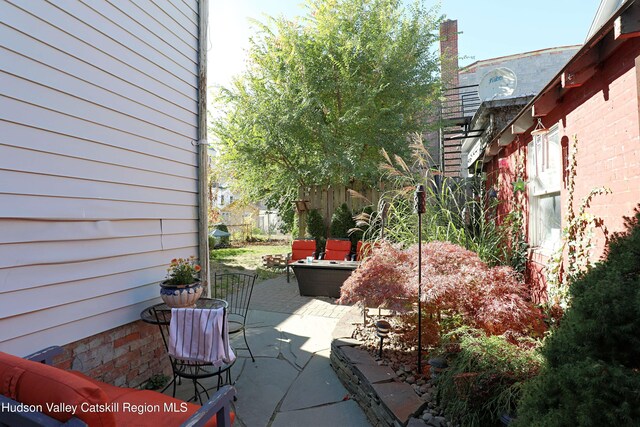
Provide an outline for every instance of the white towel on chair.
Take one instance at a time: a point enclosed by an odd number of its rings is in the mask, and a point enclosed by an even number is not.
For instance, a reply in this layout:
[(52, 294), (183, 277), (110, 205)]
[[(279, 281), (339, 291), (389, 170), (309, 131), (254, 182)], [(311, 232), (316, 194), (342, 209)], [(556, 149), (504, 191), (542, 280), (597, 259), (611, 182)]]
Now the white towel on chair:
[(234, 361), (236, 357), (229, 344), (227, 321), (224, 308), (210, 309), (172, 308), (172, 313), (169, 331), (169, 354), (175, 358), (189, 361), (210, 363), (217, 367)]

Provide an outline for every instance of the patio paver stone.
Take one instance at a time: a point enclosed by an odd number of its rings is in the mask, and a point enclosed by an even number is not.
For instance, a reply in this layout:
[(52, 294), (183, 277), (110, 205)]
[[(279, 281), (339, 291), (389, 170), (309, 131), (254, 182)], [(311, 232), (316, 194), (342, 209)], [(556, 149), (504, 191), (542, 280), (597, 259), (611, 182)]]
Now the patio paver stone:
[(362, 363), (360, 364), (356, 364), (355, 367), (363, 376), (370, 384), (373, 384), (392, 381), (398, 377), (395, 374), (389, 367), (385, 366), (380, 366), (374, 363)]
[(421, 400), (410, 387), (406, 387), (406, 383), (390, 382), (388, 383), (371, 384), (373, 388), (382, 402), (392, 411), (396, 418), (406, 423), (412, 415), (417, 414), (424, 405), (424, 401)]
[[(282, 276), (256, 284), (252, 298), (247, 323), (247, 339), (257, 362), (252, 362), (246, 349), (236, 351), (238, 359), (232, 369), (232, 377), (235, 382), (238, 399), (234, 405), (236, 413), (236, 427), (333, 426), (371, 426), (366, 417), (356, 402), (349, 399), (348, 393), (329, 364), (332, 333), (339, 320), (351, 307), (338, 305), (330, 298), (301, 297), (294, 277), (289, 284)], [(185, 400), (193, 395), (193, 385), (186, 380), (179, 386), (177, 396)], [(240, 333), (231, 340), (233, 348), (245, 347)], [(202, 382), (206, 387), (215, 389), (217, 379), (213, 378)]]
[(365, 350), (348, 346), (343, 346), (342, 349), (343, 353), (348, 356), (352, 363), (357, 364), (372, 364), (373, 360), (370, 354)]
[[(314, 407), (341, 401), (349, 394), (336, 376), (329, 362), (330, 355), (328, 349), (314, 355), (308, 364), (291, 386), (280, 408), (280, 411), (288, 411)], [(312, 383), (313, 387), (309, 387)]]
[(333, 427), (339, 426), (360, 427), (367, 427), (371, 425), (356, 402), (351, 400), (350, 400), (329, 405), (297, 411), (281, 412), (277, 414), (271, 427), (318, 427), (322, 426)]

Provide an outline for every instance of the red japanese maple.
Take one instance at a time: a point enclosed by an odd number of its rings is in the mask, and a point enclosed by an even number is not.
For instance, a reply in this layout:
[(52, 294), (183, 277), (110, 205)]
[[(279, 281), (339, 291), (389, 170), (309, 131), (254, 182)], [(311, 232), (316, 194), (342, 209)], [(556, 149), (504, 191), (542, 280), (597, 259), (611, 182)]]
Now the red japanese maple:
[[(488, 267), (476, 254), (457, 245), (446, 242), (431, 242), (422, 246), (422, 296), (423, 312), (431, 318), (459, 316), (465, 324), (485, 330), (488, 334), (501, 334), (506, 333), (519, 335), (542, 330), (542, 316), (538, 308), (530, 301), (526, 285), (510, 267)], [(345, 283), (341, 290), (341, 303), (352, 303), (364, 300), (368, 306), (383, 305), (397, 310), (414, 311), (417, 302), (418, 272), (418, 251), (417, 244), (404, 251), (386, 242), (374, 249), (371, 255)]]

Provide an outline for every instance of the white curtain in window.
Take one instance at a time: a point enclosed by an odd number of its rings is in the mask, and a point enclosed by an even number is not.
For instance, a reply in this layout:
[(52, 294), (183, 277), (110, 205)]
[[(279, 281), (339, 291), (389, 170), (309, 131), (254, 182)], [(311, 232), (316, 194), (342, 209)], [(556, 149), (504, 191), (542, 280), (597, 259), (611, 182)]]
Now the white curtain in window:
[(530, 243), (534, 246), (540, 247), (553, 251), (560, 241), (561, 233), (561, 226), (560, 191), (562, 183), (562, 155), (557, 127), (553, 127), (547, 134), (535, 135), (533, 140), (528, 146), (527, 170), (529, 179), (528, 183), (530, 207)]
[(529, 144), (528, 167), (530, 190), (533, 195), (541, 195), (560, 191), (562, 180), (562, 155), (560, 147), (559, 134), (556, 128), (545, 134), (539, 135), (535, 135), (533, 141)]

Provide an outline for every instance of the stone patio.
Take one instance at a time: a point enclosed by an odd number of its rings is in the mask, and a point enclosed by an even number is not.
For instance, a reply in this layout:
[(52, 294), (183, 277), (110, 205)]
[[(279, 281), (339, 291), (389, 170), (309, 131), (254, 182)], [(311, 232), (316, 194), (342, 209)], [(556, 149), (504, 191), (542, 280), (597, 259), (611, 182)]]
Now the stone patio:
[[(351, 307), (336, 305), (331, 298), (300, 297), (295, 277), (291, 277), (291, 283), (286, 283), (286, 275), (256, 284), (252, 298), (248, 320), (247, 338), (256, 359), (254, 364), (246, 350), (238, 350), (238, 359), (232, 369), (232, 377), (236, 384), (238, 400), (235, 404), (236, 426), (258, 427), (263, 426), (283, 427), (288, 426), (371, 426), (357, 403), (351, 399), (347, 390), (343, 387), (329, 363), (332, 334), (338, 321)], [(184, 381), (178, 391), (178, 397), (186, 399), (193, 395), (193, 387)], [(234, 348), (245, 346), (242, 337), (238, 336), (231, 341)], [(203, 382), (207, 387), (215, 385), (215, 379)]]

